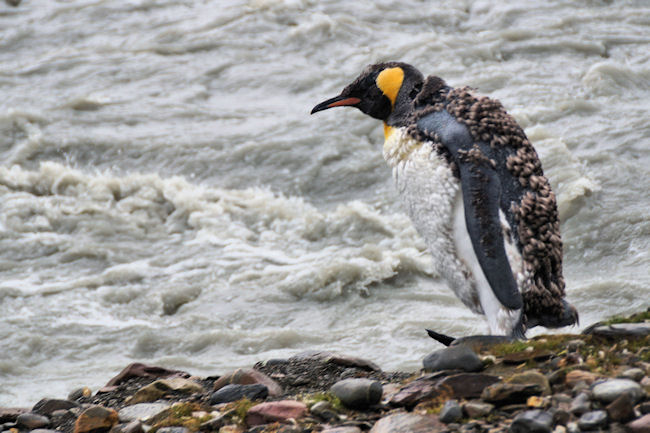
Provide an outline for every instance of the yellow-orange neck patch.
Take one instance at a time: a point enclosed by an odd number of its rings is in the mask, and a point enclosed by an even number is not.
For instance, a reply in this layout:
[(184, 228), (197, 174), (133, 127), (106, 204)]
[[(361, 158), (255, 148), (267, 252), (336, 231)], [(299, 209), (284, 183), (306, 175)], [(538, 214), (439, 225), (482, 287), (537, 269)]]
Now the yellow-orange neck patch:
[(397, 96), (403, 82), (404, 72), (400, 67), (395, 67), (393, 68), (387, 68), (380, 72), (376, 79), (376, 85), (391, 102), (394, 107)]

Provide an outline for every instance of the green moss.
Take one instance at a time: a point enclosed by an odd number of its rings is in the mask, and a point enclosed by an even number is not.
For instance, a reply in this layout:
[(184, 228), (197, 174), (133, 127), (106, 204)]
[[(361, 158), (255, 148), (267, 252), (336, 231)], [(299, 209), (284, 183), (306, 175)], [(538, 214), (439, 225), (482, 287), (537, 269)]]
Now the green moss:
[(300, 398), (306, 405), (310, 407), (319, 402), (324, 401), (328, 402), (333, 409), (338, 412), (339, 412), (345, 409), (340, 399), (333, 394), (329, 392), (320, 392), (318, 393), (310, 394), (303, 396)]
[(558, 353), (564, 351), (566, 347), (566, 343), (571, 340), (580, 339), (585, 339), (581, 336), (568, 334), (558, 334), (556, 335), (546, 335), (538, 336), (526, 341), (518, 341), (496, 345), (490, 348), (489, 352), (496, 356), (503, 356), (515, 353), (519, 353), (531, 349), (535, 352), (548, 351)]
[(633, 314), (630, 316), (622, 316), (618, 315), (610, 318), (603, 322), (604, 325), (608, 325), (622, 323), (640, 323), (650, 321), (650, 309), (646, 310), (648, 311)]
[(165, 418), (157, 423), (151, 428), (150, 433), (156, 433), (157, 430), (163, 427), (177, 426), (181, 426), (186, 428), (192, 432), (198, 431), (201, 424), (211, 419), (213, 417), (209, 414), (201, 417), (193, 417), (192, 413), (205, 410), (198, 403), (176, 403), (170, 408), (169, 415)]

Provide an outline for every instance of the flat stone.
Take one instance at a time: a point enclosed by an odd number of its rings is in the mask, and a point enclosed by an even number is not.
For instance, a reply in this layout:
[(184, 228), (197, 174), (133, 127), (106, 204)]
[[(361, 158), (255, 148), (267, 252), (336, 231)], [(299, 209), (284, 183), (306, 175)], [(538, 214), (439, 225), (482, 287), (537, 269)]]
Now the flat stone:
[(647, 414), (627, 424), (626, 425), (626, 429), (628, 433), (650, 433), (650, 414)]
[(426, 356), (423, 361), (423, 366), (426, 371), (455, 370), (460, 370), (468, 372), (477, 372), (483, 370), (483, 364), (480, 359), (472, 349), (466, 346), (453, 346), (435, 351)]
[(231, 402), (246, 398), (250, 400), (265, 399), (268, 395), (268, 389), (266, 385), (262, 384), (253, 384), (247, 385), (233, 384), (229, 384), (218, 390), (213, 393), (210, 398), (210, 404), (215, 404)]
[(11, 422), (15, 422), (18, 416), (25, 413), (29, 413), (31, 411), (27, 408), (0, 408), (0, 424)]
[(529, 410), (518, 414), (514, 419), (508, 431), (512, 433), (552, 433), (553, 418), (550, 413), (540, 410)]
[(284, 400), (280, 401), (267, 402), (259, 404), (250, 408), (246, 416), (246, 422), (248, 426), (253, 426), (275, 422), (283, 423), (293, 419), (298, 419), (304, 416), (307, 412), (307, 407), (304, 403), (293, 400)]
[(572, 370), (566, 374), (565, 382), (568, 386), (573, 387), (580, 382), (583, 382), (589, 385), (602, 378), (598, 375), (587, 371), (579, 370)]
[(169, 403), (162, 403), (140, 403), (122, 408), (118, 413), (120, 422), (140, 421), (145, 424), (153, 424), (158, 419), (166, 416), (171, 406)]
[(49, 399), (45, 398), (36, 403), (32, 409), (32, 412), (38, 414), (47, 416), (51, 415), (53, 411), (60, 410), (65, 410), (80, 406), (75, 402), (67, 400), (53, 399)]
[(366, 359), (346, 355), (335, 352), (327, 351), (305, 351), (289, 358), (289, 361), (294, 360), (306, 360), (310, 359), (343, 366), (353, 367), (370, 371), (381, 371), (380, 367), (376, 364)]
[(204, 391), (203, 387), (197, 383), (191, 380), (179, 377), (175, 377), (168, 379), (161, 379), (157, 380), (152, 383), (141, 388), (128, 400), (128, 405), (140, 403), (152, 402), (162, 398), (162, 397), (171, 392), (187, 394), (198, 393)]
[(115, 425), (118, 423), (118, 414), (115, 410), (103, 407), (104, 406), (92, 406), (83, 411), (75, 422), (74, 433), (85, 433), (93, 431), (95, 433), (98, 431), (103, 430), (108, 431)]
[(382, 386), (380, 382), (363, 378), (352, 378), (339, 381), (331, 387), (331, 392), (347, 407), (355, 409), (364, 409), (368, 407), (379, 403), (382, 395)]
[(606, 381), (594, 384), (592, 388), (592, 392), (595, 399), (606, 403), (610, 403), (624, 393), (628, 393), (634, 402), (640, 400), (644, 393), (640, 385), (635, 381), (628, 379), (611, 379)]
[(510, 377), (507, 383), (518, 384), (535, 384), (539, 385), (542, 389), (542, 395), (546, 396), (551, 394), (551, 389), (549, 381), (543, 374), (539, 372), (534, 370), (530, 370), (522, 373), (516, 374)]
[(489, 403), (484, 402), (479, 400), (469, 401), (463, 404), (463, 409), (466, 415), (470, 418), (477, 418), (485, 416), (492, 412), (494, 410), (495, 406)]
[(376, 422), (369, 433), (430, 433), (436, 431), (441, 431), (445, 429), (445, 425), (440, 422), (435, 416), (430, 416), (411, 413), (396, 413), (382, 418)]
[(488, 386), (500, 381), (500, 378), (496, 376), (478, 373), (463, 373), (446, 377), (439, 381), (437, 386), (441, 389), (449, 389), (453, 394), (454, 398), (470, 399), (480, 397), (483, 390)]
[(618, 377), (621, 378), (633, 380), (636, 382), (640, 382), (644, 377), (645, 373), (642, 369), (638, 368), (631, 368), (623, 371)]
[(29, 412), (18, 415), (16, 419), (16, 425), (24, 427), (30, 430), (49, 426), (50, 422), (48, 417), (41, 415)]
[(569, 412), (576, 416), (580, 416), (585, 413), (591, 410), (591, 404), (590, 399), (588, 395), (584, 393), (579, 393), (574, 399), (571, 403), (569, 410)]
[(541, 386), (537, 384), (522, 384), (500, 383), (496, 383), (485, 388), (482, 393), (481, 398), (487, 402), (499, 405), (518, 404), (525, 403), (530, 396), (542, 394), (543, 390)]
[(589, 430), (594, 430), (598, 429), (607, 425), (607, 413), (602, 410), (588, 412), (583, 414), (578, 421), (578, 425), (582, 431)]
[(153, 366), (140, 363), (132, 363), (126, 367), (117, 375), (111, 379), (109, 381), (105, 386), (115, 386), (120, 384), (131, 378), (138, 377), (165, 378), (173, 376), (182, 377), (190, 377), (189, 373), (183, 371), (167, 369), (163, 367)]
[(440, 421), (446, 424), (457, 422), (461, 420), (462, 416), (462, 409), (457, 400), (448, 400), (444, 405), (440, 412), (439, 417)]
[(410, 408), (418, 404), (422, 400), (430, 397), (439, 393), (437, 386), (438, 380), (419, 379), (405, 385), (390, 399), (389, 404), (393, 406)]
[(216, 391), (229, 384), (238, 384), (242, 385), (259, 384), (265, 385), (268, 389), (269, 395), (276, 397), (282, 395), (283, 391), (281, 386), (275, 381), (260, 371), (253, 369), (239, 369), (226, 374), (218, 379), (214, 384), (213, 390)]

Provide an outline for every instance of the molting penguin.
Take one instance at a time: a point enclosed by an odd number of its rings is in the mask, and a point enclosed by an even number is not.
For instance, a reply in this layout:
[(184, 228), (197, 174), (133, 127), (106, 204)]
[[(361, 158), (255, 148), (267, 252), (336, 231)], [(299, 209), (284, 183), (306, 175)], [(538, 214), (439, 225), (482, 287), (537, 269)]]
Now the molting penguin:
[(561, 241), (556, 200), (534, 149), (521, 128), (498, 101), (474, 95), (469, 88), (451, 88), (440, 78), (432, 76), (426, 78), (410, 64), (389, 62), (369, 66), (337, 96), (314, 106), (312, 113), (339, 106), (350, 106), (384, 122), (384, 158), (392, 168), (396, 185), (409, 216), (431, 252), (438, 272), (444, 278), (461, 301), (475, 313), (486, 315), (491, 333), (523, 338), (526, 330), (538, 325), (553, 328), (575, 324), (578, 320), (577, 310), (565, 300)]

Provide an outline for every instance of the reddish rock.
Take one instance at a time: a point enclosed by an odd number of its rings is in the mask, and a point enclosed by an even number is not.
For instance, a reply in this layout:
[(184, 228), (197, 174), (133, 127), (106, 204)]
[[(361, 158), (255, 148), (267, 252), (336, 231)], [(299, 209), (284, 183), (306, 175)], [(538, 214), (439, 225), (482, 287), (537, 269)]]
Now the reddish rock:
[(106, 385), (106, 387), (115, 386), (120, 384), (131, 378), (136, 377), (165, 378), (175, 376), (187, 378), (191, 376), (189, 373), (177, 370), (171, 370), (161, 367), (148, 365), (140, 363), (132, 363), (126, 367), (117, 375), (110, 380)]
[(269, 395), (274, 396), (280, 396), (283, 392), (282, 387), (275, 381), (260, 371), (252, 369), (238, 369), (221, 377), (215, 382), (213, 390), (216, 391), (229, 384), (238, 384), (242, 385), (259, 384), (265, 385), (268, 389)]
[(611, 421), (620, 422), (626, 422), (632, 420), (635, 416), (634, 407), (634, 402), (630, 396), (626, 393), (624, 393), (606, 407), (608, 417)]
[(76, 420), (74, 429), (74, 433), (84, 433), (92, 431), (110, 430), (118, 421), (118, 414), (115, 410), (106, 408), (102, 406), (92, 406), (85, 410)]
[(393, 406), (406, 407), (408, 408), (417, 405), (422, 400), (438, 394), (437, 380), (423, 380), (419, 379), (407, 384), (396, 394), (390, 399), (389, 404)]
[(291, 419), (297, 419), (303, 417), (307, 412), (307, 407), (304, 403), (292, 400), (282, 400), (284, 401), (265, 402), (250, 408), (246, 417), (246, 422), (249, 426), (253, 426), (275, 422), (286, 422)]
[(535, 395), (541, 395), (543, 391), (542, 387), (537, 384), (522, 384), (499, 383), (489, 386), (484, 389), (481, 397), (484, 401), (498, 405), (505, 405), (526, 403), (528, 397)]
[(565, 382), (568, 386), (572, 387), (576, 385), (580, 382), (584, 382), (589, 386), (601, 377), (593, 373), (587, 371), (577, 370), (573, 370), (566, 374)]
[(480, 397), (483, 390), (485, 388), (500, 381), (500, 377), (485, 374), (475, 373), (463, 373), (447, 377), (438, 382), (437, 387), (444, 392), (445, 391), (451, 392), (455, 398), (461, 398), (468, 399)]
[(647, 414), (627, 424), (626, 423), (626, 428), (629, 433), (650, 433), (650, 414)]
[(421, 415), (413, 413), (396, 413), (382, 418), (376, 422), (369, 433), (428, 433), (445, 430), (446, 426), (438, 420), (436, 416)]

